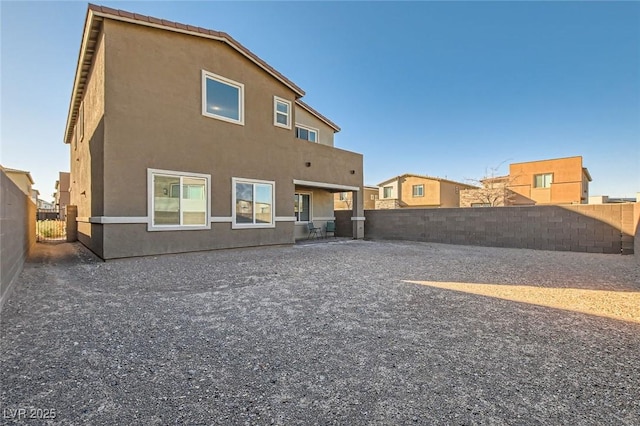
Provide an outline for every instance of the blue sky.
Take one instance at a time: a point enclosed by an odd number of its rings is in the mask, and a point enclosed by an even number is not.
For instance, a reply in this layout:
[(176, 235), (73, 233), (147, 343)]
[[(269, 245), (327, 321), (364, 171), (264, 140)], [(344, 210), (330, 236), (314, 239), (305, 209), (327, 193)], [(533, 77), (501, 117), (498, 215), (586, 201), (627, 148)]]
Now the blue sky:
[[(590, 194), (632, 197), (640, 190), (640, 2), (347, 2), (95, 2), (102, 5), (212, 29), (225, 31), (306, 91), (304, 100), (343, 128), (336, 136), (336, 147), (364, 153), (365, 183), (374, 185), (401, 173), (427, 174), (462, 181), (483, 176), (487, 169), (503, 164), (497, 173), (508, 173), (508, 163), (580, 155), (593, 177)], [(30, 170), (43, 197), (49, 199), (59, 170), (69, 170), (68, 146), (62, 142), (87, 3), (79, 2), (0, 2), (1, 71), (1, 165)]]

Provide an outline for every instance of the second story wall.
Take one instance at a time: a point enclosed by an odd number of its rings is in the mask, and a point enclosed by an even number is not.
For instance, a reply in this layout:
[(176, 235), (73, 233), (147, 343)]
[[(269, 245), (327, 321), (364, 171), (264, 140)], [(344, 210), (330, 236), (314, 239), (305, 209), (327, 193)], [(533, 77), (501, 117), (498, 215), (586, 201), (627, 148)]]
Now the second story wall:
[(586, 179), (582, 164), (582, 156), (510, 164), (510, 171), (511, 181), (509, 188), (515, 192), (540, 204), (586, 203), (588, 199), (588, 182), (584, 183)]
[[(334, 146), (334, 130), (316, 117), (305, 110), (302, 106), (296, 105), (294, 109), (295, 111), (295, 124), (298, 124), (304, 127), (307, 127), (318, 132), (318, 143), (329, 146)], [(297, 140), (300, 142), (306, 142), (303, 140)]]
[(77, 206), (78, 217), (86, 217), (99, 216), (103, 214), (104, 181), (103, 177), (104, 161), (105, 83), (105, 44), (104, 33), (102, 32), (98, 35), (93, 58), (93, 62), (88, 74), (85, 91), (69, 146), (70, 152), (70, 177), (69, 186), (70, 204)]

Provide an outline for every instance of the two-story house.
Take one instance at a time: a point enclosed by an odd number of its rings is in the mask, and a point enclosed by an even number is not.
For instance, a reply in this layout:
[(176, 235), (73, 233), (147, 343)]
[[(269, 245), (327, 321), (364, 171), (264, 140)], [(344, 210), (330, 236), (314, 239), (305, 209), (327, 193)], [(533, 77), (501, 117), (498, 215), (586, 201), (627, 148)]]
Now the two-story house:
[(459, 192), (464, 189), (475, 188), (474, 186), (441, 178), (414, 174), (404, 174), (392, 178), (378, 184), (379, 192), (379, 197), (376, 203), (376, 209), (417, 208), (446, 208), (459, 207)]
[[(363, 186), (363, 202), (364, 210), (371, 210), (375, 209), (375, 203), (379, 196), (379, 191), (378, 187), (370, 186)], [(335, 194), (334, 195), (334, 210), (351, 210), (353, 203), (353, 192), (340, 192)]]
[(59, 212), (60, 219), (64, 220), (66, 217), (66, 208), (70, 203), (70, 172), (59, 172), (59, 179), (55, 183), (55, 191), (53, 195), (55, 208), (57, 208)]
[(509, 189), (527, 199), (531, 200), (536, 204), (588, 204), (589, 192), (589, 183), (592, 179), (587, 168), (583, 166), (583, 160), (581, 156), (570, 157), (517, 163), (510, 164), (510, 178)]
[(509, 206), (547, 204), (587, 204), (589, 199), (589, 183), (592, 179), (587, 169), (583, 165), (583, 161), (581, 156), (560, 158), (510, 164), (510, 175), (495, 177), (491, 177), (481, 180), (482, 188), (462, 190), (461, 195), (461, 207)]
[(71, 204), (77, 206), (78, 239), (103, 259), (212, 249), (292, 243), (307, 234), (307, 223), (313, 220), (315, 227), (333, 219), (333, 193), (348, 191), (354, 194), (352, 222), (356, 239), (363, 237), (363, 155), (333, 147), (334, 135), (341, 128), (301, 100), (303, 90), (225, 33), (90, 4), (87, 14), (70, 104), (64, 141), (71, 147)]

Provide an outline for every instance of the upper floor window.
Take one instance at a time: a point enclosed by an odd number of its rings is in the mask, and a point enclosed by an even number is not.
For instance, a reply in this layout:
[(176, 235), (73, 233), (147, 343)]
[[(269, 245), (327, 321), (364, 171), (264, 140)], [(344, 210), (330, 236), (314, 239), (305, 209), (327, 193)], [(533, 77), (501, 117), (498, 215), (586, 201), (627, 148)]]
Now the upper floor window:
[(385, 186), (387, 187), (383, 187), (383, 198), (390, 198), (392, 197), (392, 193), (393, 187), (391, 186)]
[(243, 84), (203, 70), (202, 73), (202, 114), (206, 116), (237, 124), (244, 125), (244, 86)]
[(548, 173), (544, 174), (539, 174), (534, 176), (534, 187), (537, 188), (550, 188), (551, 184), (553, 181), (553, 174), (551, 173)]
[(300, 139), (306, 140), (312, 142), (318, 142), (318, 130), (316, 129), (305, 126), (296, 123), (296, 137)]
[(339, 200), (342, 201), (348, 200), (348, 197), (347, 192), (340, 192), (339, 195)]
[(413, 185), (412, 188), (412, 193), (413, 197), (423, 197), (424, 195), (424, 185), (422, 184), (418, 185)]
[(287, 100), (274, 96), (274, 125), (280, 127), (291, 129), (291, 119), (290, 115), (291, 107), (291, 102)]
[(274, 192), (275, 183), (271, 181), (264, 181), (249, 179), (232, 178), (233, 189), (232, 194), (232, 201), (233, 217), (232, 228), (236, 229), (241, 228), (274, 227)]
[(200, 229), (208, 229), (209, 221), (209, 187), (210, 175), (191, 173), (148, 169), (148, 181), (150, 198), (149, 205), (151, 220), (149, 230)]

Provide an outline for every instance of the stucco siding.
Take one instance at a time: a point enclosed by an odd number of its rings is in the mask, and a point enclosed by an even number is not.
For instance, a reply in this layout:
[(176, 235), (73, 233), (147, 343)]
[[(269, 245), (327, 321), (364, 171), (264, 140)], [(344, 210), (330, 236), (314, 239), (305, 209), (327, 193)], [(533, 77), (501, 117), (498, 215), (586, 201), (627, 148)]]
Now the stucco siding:
[[(318, 129), (319, 133), (318, 138), (318, 143), (329, 146), (334, 146), (334, 130), (316, 117), (311, 114), (296, 104), (295, 109), (295, 123), (313, 128)], [(302, 140), (297, 140), (300, 142), (310, 142)]]

